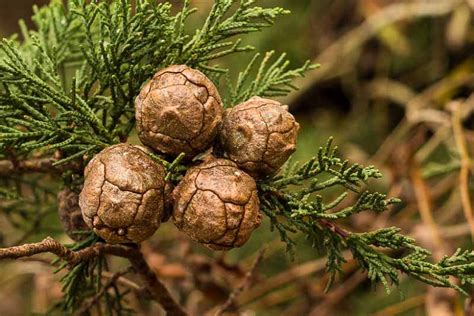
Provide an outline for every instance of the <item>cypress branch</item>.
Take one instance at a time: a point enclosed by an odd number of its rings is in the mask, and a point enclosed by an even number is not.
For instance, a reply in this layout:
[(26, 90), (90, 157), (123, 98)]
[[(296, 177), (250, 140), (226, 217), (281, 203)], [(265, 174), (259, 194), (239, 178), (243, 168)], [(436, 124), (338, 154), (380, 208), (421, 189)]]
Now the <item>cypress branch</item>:
[[(226, 56), (250, 51), (254, 48), (244, 44), (243, 36), (272, 26), (278, 17), (290, 13), (282, 8), (264, 8), (256, 6), (256, 0), (216, 0), (203, 25), (191, 34), (186, 33), (187, 20), (195, 11), (186, 0), (181, 11), (173, 15), (171, 4), (147, 0), (139, 0), (134, 7), (131, 0), (102, 1), (70, 0), (66, 7), (61, 0), (53, 0), (50, 5), (34, 9), (35, 30), (30, 30), (21, 22), (22, 42), (17, 36), (0, 42), (0, 199), (9, 203), (2, 211), (13, 225), (26, 233), (19, 241), (24, 241), (31, 229), (39, 229), (45, 216), (55, 208), (54, 193), (40, 185), (43, 178), (26, 178), (25, 173), (61, 174), (64, 184), (80, 188), (84, 163), (103, 148), (127, 139), (134, 128), (134, 101), (142, 86), (156, 70), (179, 62), (202, 70), (218, 85), (224, 75), (228, 92), (226, 106), (230, 107), (255, 95), (266, 97), (284, 96), (296, 88), (290, 82), (318, 66), (308, 63), (291, 70), (285, 53), (274, 59), (275, 53), (255, 54), (238, 75), (235, 83), (231, 82), (228, 70), (217, 65), (216, 61)], [(346, 260), (342, 250), (349, 249), (361, 269), (367, 270), (369, 278), (375, 282), (381, 282), (389, 292), (391, 283), (399, 283), (399, 273), (405, 273), (430, 285), (454, 288), (464, 293), (463, 284), (474, 284), (474, 253), (460, 250), (436, 263), (431, 262), (429, 251), (415, 245), (414, 240), (401, 234), (399, 228), (391, 227), (369, 232), (351, 232), (343, 228), (339, 221), (364, 211), (384, 212), (399, 200), (378, 192), (360, 190), (362, 186), (383, 175), (375, 167), (353, 164), (340, 158), (331, 138), (325, 147), (320, 148), (314, 157), (302, 164), (288, 163), (278, 175), (258, 182), (262, 212), (269, 218), (272, 228), (278, 232), (290, 255), (294, 257), (296, 243), (293, 239), (296, 233), (304, 235), (315, 249), (326, 253), (330, 285)], [(137, 250), (103, 245), (92, 236), (85, 241), (68, 248), (50, 239), (37, 243), (0, 250), (0, 257), (7, 258), (50, 252), (63, 259), (60, 269), (70, 268), (62, 280), (65, 297), (60, 307), (69, 314), (95, 292), (103, 293), (93, 302), (105, 300), (109, 310), (120, 309), (124, 294), (109, 284), (115, 294), (100, 289), (105, 254), (127, 257), (142, 277), (149, 293), (166, 308), (179, 314), (184, 313), (155, 277)], [(166, 166), (167, 178), (177, 182), (190, 165), (180, 157), (172, 161), (152, 153), (152, 158)], [(445, 168), (433, 168), (425, 171), (425, 177), (437, 176), (456, 168), (455, 163)], [(329, 202), (326, 197), (328, 191), (338, 187), (342, 192)], [(24, 186), (34, 193), (31, 199), (22, 195)], [(457, 278), (462, 285), (451, 283), (450, 277)]]

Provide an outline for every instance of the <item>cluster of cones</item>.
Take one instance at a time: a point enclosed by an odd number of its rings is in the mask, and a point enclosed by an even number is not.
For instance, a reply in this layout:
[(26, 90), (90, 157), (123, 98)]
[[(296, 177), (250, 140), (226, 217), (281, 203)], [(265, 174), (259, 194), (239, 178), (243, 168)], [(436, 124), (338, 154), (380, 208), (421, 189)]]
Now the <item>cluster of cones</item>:
[[(275, 174), (295, 150), (299, 125), (283, 105), (273, 100), (256, 97), (226, 110), (215, 86), (203, 73), (183, 65), (175, 65), (159, 71), (142, 89), (136, 100), (136, 115), (138, 136), (144, 147), (124, 143), (110, 146), (99, 153), (86, 165), (84, 185), (79, 197), (79, 205), (85, 224), (108, 243), (138, 243), (150, 237), (162, 223), (172, 216), (175, 225), (193, 239), (212, 249), (226, 250), (243, 245), (249, 238), (253, 230), (260, 225), (261, 217), (257, 186), (255, 180)], [(174, 189), (172, 183), (166, 179), (166, 169), (149, 155), (150, 151), (169, 157), (175, 157), (183, 153), (189, 169)], [(62, 219), (68, 232), (73, 232), (71, 217), (63, 214)], [(199, 155), (200, 159), (192, 159)]]

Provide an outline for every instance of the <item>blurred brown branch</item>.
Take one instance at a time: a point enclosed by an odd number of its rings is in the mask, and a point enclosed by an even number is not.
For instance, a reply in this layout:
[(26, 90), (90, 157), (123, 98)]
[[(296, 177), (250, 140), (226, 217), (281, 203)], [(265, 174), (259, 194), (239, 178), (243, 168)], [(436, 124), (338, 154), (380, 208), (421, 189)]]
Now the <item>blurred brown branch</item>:
[(60, 159), (53, 157), (44, 157), (40, 158), (33, 158), (26, 160), (19, 161), (11, 160), (0, 160), (0, 177), (8, 176), (13, 174), (30, 173), (60, 173), (64, 170), (66, 170), (79, 167), (77, 163), (68, 163), (57, 166), (54, 164)]
[(308, 89), (317, 82), (340, 76), (349, 70), (353, 68), (354, 61), (358, 58), (360, 49), (364, 43), (377, 34), (385, 27), (400, 21), (429, 16), (442, 16), (450, 13), (463, 2), (459, 0), (432, 1), (423, 0), (421, 1), (397, 3), (388, 6), (367, 18), (361, 25), (342, 36), (313, 60), (322, 65), (319, 69), (311, 72), (304, 78), (295, 81), (295, 85), (301, 89), (294, 92), (287, 97), (286, 101), (295, 100)]
[(467, 102), (465, 103), (454, 101), (447, 106), (452, 110), (452, 122), (454, 137), (461, 160), (461, 168), (459, 176), (459, 186), (461, 195), (461, 199), (465, 216), (470, 226), (471, 236), (472, 240), (474, 240), (474, 217), (469, 190), (469, 178), (471, 166), (471, 160), (467, 146), (462, 125), (462, 109), (467, 106)]
[(23, 257), (27, 257), (42, 253), (51, 253), (68, 262), (71, 267), (81, 262), (86, 261), (98, 256), (107, 254), (125, 258), (129, 260), (136, 272), (144, 283), (151, 294), (153, 299), (159, 303), (171, 315), (187, 315), (177, 302), (173, 298), (167, 289), (155, 275), (146, 262), (142, 254), (138, 248), (121, 245), (113, 245), (101, 243), (97, 243), (89, 247), (74, 252), (50, 237), (47, 237), (41, 242), (0, 249), (0, 259), (15, 259)]
[(54, 166), (53, 168), (53, 164), (57, 160), (53, 158), (33, 158), (33, 159), (22, 161), (16, 162), (9, 160), (0, 160), (0, 176), (7, 176), (15, 173), (28, 172), (36, 172), (41, 173), (45, 172), (58, 171)]
[(240, 284), (231, 292), (227, 300), (220, 306), (218, 306), (214, 314), (216, 316), (221, 316), (226, 311), (235, 305), (237, 297), (245, 290), (250, 287), (252, 283), (257, 269), (264, 257), (265, 251), (264, 247), (259, 253), (252, 266), (246, 274), (244, 278)]
[(427, 296), (423, 295), (418, 295), (420, 296), (415, 296), (407, 299), (399, 303), (390, 306), (374, 314), (374, 316), (392, 316), (399, 315), (402, 313), (412, 309), (421, 305), (425, 302)]

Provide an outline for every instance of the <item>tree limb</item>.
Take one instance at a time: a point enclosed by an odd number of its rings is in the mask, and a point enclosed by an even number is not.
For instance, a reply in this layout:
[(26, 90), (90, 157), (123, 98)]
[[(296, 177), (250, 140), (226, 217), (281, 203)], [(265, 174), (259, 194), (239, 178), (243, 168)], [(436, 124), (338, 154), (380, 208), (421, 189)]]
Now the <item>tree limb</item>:
[(103, 254), (109, 254), (127, 258), (131, 255), (130, 248), (122, 245), (110, 245), (101, 243), (97, 243), (87, 248), (77, 251), (72, 251), (57, 241), (50, 237), (46, 237), (43, 241), (35, 243), (26, 244), (7, 248), (0, 248), (0, 259), (17, 259), (23, 257), (28, 257), (42, 253), (51, 253), (68, 262), (72, 267), (80, 262), (86, 261)]
[(153, 298), (158, 302), (159, 302), (166, 312), (170, 315), (183, 316), (188, 315), (181, 307), (173, 298), (163, 283), (159, 280), (146, 262), (141, 252), (137, 250), (128, 258), (132, 264), (133, 267), (140, 277), (143, 282), (150, 292)]
[(156, 276), (146, 262), (142, 254), (138, 248), (122, 245), (113, 245), (102, 243), (97, 243), (84, 249), (76, 251), (72, 251), (51, 237), (47, 237), (43, 241), (24, 245), (6, 248), (0, 248), (0, 259), (16, 259), (31, 256), (42, 253), (51, 253), (68, 262), (70, 266), (74, 266), (79, 263), (99, 256), (108, 254), (128, 259), (150, 293), (153, 299), (158, 302), (169, 315), (173, 315), (182, 316), (187, 314), (173, 298), (167, 289)]

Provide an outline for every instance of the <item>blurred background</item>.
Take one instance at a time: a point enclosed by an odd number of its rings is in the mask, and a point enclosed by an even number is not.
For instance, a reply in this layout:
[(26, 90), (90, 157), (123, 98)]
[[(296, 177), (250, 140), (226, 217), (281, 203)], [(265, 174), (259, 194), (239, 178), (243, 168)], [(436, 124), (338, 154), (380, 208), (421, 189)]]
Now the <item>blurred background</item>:
[[(293, 66), (298, 66), (308, 59), (322, 66), (294, 83), (301, 89), (280, 100), (288, 104), (302, 126), (298, 147), (294, 160), (304, 160), (314, 155), (330, 136), (334, 136), (343, 157), (365, 165), (374, 165), (382, 170), (384, 178), (369, 187), (402, 199), (403, 203), (383, 214), (363, 213), (340, 224), (345, 228), (356, 232), (388, 226), (400, 226), (403, 232), (417, 239), (418, 243), (432, 251), (436, 261), (460, 247), (471, 249), (474, 236), (473, 200), (474, 110), (474, 0), (461, 0), (275, 0), (261, 1), (263, 5), (285, 7), (293, 13), (284, 17), (272, 28), (251, 36), (247, 42), (262, 52), (274, 50), (278, 53), (287, 52)], [(323, 292), (329, 276), (325, 272), (325, 260), (301, 236), (295, 261), (291, 261), (277, 235), (270, 232), (265, 222), (245, 247), (224, 254), (208, 252), (177, 233), (172, 225), (164, 225), (144, 247), (147, 259), (156, 271), (176, 293), (187, 292), (186, 307), (197, 315), (208, 308), (223, 302), (254, 261), (263, 243), (268, 249), (258, 271), (256, 284), (237, 298), (243, 315), (474, 315), (474, 302), (448, 289), (434, 289), (402, 276), (400, 285), (387, 294), (381, 286), (373, 287), (349, 256), (343, 274), (327, 294)], [(52, 274), (53, 268), (40, 263), (24, 261), (20, 263), (2, 263), (0, 267), (0, 315), (44, 314), (60, 296), (59, 276)], [(33, 5), (45, 4), (47, 0), (0, 0), (0, 34), (4, 37), (19, 31), (17, 20), (24, 17), (28, 25)], [(54, 210), (44, 210), (49, 217), (35, 232), (25, 236), (15, 235), (15, 227), (2, 227), (2, 244), (8, 245), (18, 241), (33, 241), (52, 233), (62, 236)], [(198, 27), (212, 4), (211, 0), (191, 1), (200, 11), (191, 19)], [(251, 57), (237, 57), (224, 60), (228, 67), (239, 71), (245, 68)], [(130, 299), (140, 315), (156, 315), (156, 306), (139, 304), (138, 299)], [(58, 188), (47, 187), (53, 197)]]

